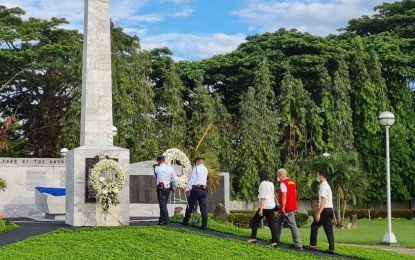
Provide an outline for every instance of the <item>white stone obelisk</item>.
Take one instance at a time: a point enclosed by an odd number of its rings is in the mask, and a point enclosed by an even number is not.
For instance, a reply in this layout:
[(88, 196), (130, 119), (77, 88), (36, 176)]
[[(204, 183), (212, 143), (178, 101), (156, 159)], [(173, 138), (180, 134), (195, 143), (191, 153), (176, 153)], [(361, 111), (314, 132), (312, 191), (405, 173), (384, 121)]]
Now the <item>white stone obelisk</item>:
[[(113, 146), (112, 80), (111, 65), (110, 11), (109, 0), (85, 0), (84, 15), (84, 31), (83, 54), (81, 122), (80, 147), (68, 152), (66, 158), (66, 208), (65, 223), (74, 226), (116, 226), (129, 224), (129, 178), (128, 174), (129, 162), (129, 150)], [(86, 195), (88, 165), (87, 161), (92, 160), (98, 156), (106, 156), (112, 159), (116, 159), (123, 169), (126, 175), (126, 183), (119, 195), (120, 204), (116, 206), (110, 206), (108, 213), (103, 211), (99, 203), (87, 202)]]
[(111, 61), (110, 17), (109, 0), (85, 0), (84, 35), (83, 56), (82, 100), (81, 123), (81, 134), (80, 145), (113, 145), (113, 133), (112, 129), (113, 125), (112, 110), (112, 84)]

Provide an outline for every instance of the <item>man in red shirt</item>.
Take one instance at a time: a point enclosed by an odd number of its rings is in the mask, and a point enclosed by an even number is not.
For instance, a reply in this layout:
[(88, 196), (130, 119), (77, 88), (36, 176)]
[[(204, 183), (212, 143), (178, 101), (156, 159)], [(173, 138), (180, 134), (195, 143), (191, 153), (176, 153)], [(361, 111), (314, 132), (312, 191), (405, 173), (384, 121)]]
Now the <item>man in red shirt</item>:
[(284, 220), (286, 220), (291, 231), (293, 239), (295, 249), (302, 250), (302, 243), (296, 223), (295, 217), (295, 213), (297, 209), (297, 205), (296, 184), (292, 180), (288, 178), (287, 169), (282, 168), (277, 171), (277, 179), (280, 183), (278, 190), (278, 195), (279, 209), (278, 211), (279, 215), (277, 219), (276, 230), (277, 242), (279, 245), (280, 241), (281, 231), (282, 231)]

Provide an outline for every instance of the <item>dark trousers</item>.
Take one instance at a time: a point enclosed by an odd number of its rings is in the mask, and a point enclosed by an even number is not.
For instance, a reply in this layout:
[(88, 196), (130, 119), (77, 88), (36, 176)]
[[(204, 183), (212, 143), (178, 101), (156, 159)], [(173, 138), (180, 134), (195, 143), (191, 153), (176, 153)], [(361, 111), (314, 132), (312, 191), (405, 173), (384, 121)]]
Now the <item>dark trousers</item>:
[(159, 189), (159, 186), (157, 189), (157, 195), (160, 211), (159, 223), (162, 224), (169, 224), (169, 216), (167, 206), (168, 199), (171, 191), (171, 188), (165, 188), (162, 190)]
[(259, 225), (260, 222), (263, 218), (265, 216), (267, 220), (269, 228), (270, 228), (272, 236), (272, 238), (271, 242), (273, 243), (277, 243), (276, 232), (275, 218), (274, 213), (274, 209), (263, 209), (263, 216), (259, 216), (259, 208), (256, 213), (252, 219), (252, 227), (251, 234), (250, 238), (255, 239), (256, 239), (257, 232)]
[(333, 209), (331, 208), (326, 208), (321, 212), (320, 216), (320, 220), (321, 221), (317, 222), (314, 220), (311, 226), (310, 241), (310, 245), (312, 246), (316, 246), (317, 242), (318, 229), (319, 229), (322, 224), (328, 240), (329, 246), (329, 250), (335, 251), (334, 250), (334, 235), (332, 226), (333, 226), (332, 222), (333, 216)]
[(208, 218), (207, 213), (207, 205), (206, 201), (207, 197), (207, 190), (204, 190), (200, 188), (194, 188), (196, 189), (192, 189), (190, 195), (188, 199), (188, 206), (186, 210), (185, 216), (182, 222), (187, 224), (189, 221), (189, 219), (195, 204), (198, 200), (202, 218), (202, 227), (207, 227)]

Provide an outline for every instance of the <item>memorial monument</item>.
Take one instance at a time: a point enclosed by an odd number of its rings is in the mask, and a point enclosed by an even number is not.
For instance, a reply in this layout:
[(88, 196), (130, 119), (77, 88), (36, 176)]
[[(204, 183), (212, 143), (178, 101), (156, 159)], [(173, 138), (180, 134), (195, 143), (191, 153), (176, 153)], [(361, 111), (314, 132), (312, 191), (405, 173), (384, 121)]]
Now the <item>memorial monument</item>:
[[(82, 100), (80, 146), (68, 152), (66, 156), (66, 178), (65, 223), (72, 226), (113, 226), (129, 224), (129, 178), (128, 174), (129, 160), (129, 150), (113, 146), (112, 80), (111, 65), (110, 13), (109, 0), (84, 0), (84, 17), (83, 63), (82, 82)], [(100, 204), (95, 202), (93, 191), (88, 184), (88, 178), (93, 165), (99, 161), (99, 157), (106, 157), (117, 161), (123, 169), (126, 175), (124, 187), (119, 194), (120, 204), (110, 207), (107, 213), (103, 211)]]

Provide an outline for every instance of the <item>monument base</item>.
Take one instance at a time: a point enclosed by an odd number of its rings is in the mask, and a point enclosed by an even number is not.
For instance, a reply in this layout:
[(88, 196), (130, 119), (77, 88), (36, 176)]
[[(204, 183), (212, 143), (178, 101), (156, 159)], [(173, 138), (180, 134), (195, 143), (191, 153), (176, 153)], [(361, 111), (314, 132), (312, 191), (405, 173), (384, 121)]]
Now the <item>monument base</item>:
[[(66, 184), (65, 223), (72, 226), (112, 226), (129, 225), (129, 150), (113, 146), (82, 146), (68, 152), (66, 156)], [(87, 171), (90, 170), (90, 165), (87, 165), (87, 161), (95, 158), (101, 155), (117, 160), (119, 164), (122, 168), (126, 176), (124, 186), (119, 195), (120, 204), (116, 206), (110, 206), (108, 212), (103, 211), (100, 204), (95, 202), (91, 202), (87, 195)]]

